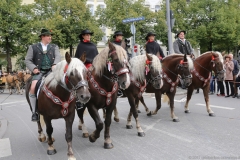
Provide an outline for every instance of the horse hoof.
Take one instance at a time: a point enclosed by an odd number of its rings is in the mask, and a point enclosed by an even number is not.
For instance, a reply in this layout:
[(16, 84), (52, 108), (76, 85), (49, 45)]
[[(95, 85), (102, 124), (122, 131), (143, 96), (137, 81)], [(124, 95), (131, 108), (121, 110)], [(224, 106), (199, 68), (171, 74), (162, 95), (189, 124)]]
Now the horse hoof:
[(147, 116), (152, 116), (152, 112), (150, 111), (151, 112), (147, 113)]
[(46, 137), (40, 137), (37, 139), (41, 142), (45, 142), (46, 141)]
[(83, 133), (82, 136), (84, 138), (88, 138), (89, 136), (89, 134), (87, 133)]
[(112, 143), (104, 143), (104, 148), (107, 149), (112, 149), (114, 147)]
[(114, 118), (114, 121), (119, 122), (119, 118)]
[(145, 133), (143, 132), (138, 132), (138, 136), (140, 137), (144, 137), (145, 135)]
[(80, 130), (82, 130), (82, 126), (79, 125), (78, 128)]
[(89, 137), (89, 141), (93, 143), (94, 142), (97, 140), (90, 135)]
[(132, 129), (134, 127), (131, 125), (126, 125), (127, 130), (128, 129)]
[(185, 110), (185, 113), (190, 113), (190, 111), (189, 110)]
[(138, 113), (142, 113), (140, 112), (142, 111), (138, 110), (137, 109)]
[(173, 122), (179, 122), (181, 120), (177, 119), (173, 119)]
[(213, 113), (209, 113), (209, 116), (213, 117), (217, 116)]
[(47, 150), (47, 154), (49, 155), (53, 155), (57, 153), (58, 152), (54, 149), (52, 150)]

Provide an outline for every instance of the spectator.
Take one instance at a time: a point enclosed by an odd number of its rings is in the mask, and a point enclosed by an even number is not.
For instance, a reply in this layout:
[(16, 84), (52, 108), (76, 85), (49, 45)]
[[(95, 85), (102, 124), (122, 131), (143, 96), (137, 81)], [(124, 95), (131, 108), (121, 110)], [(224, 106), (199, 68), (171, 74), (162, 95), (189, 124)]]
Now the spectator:
[(210, 94), (214, 94), (215, 92), (215, 77), (214, 72), (211, 72), (210, 86)]
[(239, 71), (239, 67), (238, 62), (237, 60), (233, 59), (233, 54), (229, 54), (231, 62), (232, 61), (233, 61), (234, 67), (233, 72), (232, 70), (233, 78), (233, 90), (232, 94), (233, 98), (238, 97), (238, 89), (235, 82), (236, 80), (237, 75)]
[[(226, 98), (234, 95), (233, 82), (233, 74), (232, 72), (234, 68), (233, 60), (232, 62), (231, 59), (229, 55), (227, 55), (225, 56), (224, 67), (226, 71), (225, 82), (226, 92), (226, 96), (225, 96)], [(230, 85), (231, 93), (232, 94), (229, 94), (229, 87)]]

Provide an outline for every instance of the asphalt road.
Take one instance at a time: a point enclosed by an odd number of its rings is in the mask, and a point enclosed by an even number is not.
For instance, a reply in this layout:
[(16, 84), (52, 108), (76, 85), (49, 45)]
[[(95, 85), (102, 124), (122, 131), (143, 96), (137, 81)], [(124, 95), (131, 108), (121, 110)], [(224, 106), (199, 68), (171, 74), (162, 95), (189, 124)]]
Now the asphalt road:
[[(81, 160), (162, 160), (176, 160), (199, 159), (240, 159), (240, 147), (239, 143), (240, 129), (240, 99), (232, 98), (218, 97), (215, 95), (210, 95), (210, 102), (212, 109), (215, 113), (217, 117), (209, 117), (207, 113), (203, 96), (201, 90), (199, 94), (194, 94), (190, 103), (190, 109), (191, 113), (187, 114), (184, 113), (184, 105), (185, 95), (177, 95), (175, 98), (175, 113), (179, 118), (180, 122), (172, 122), (170, 115), (170, 109), (166, 103), (163, 104), (157, 115), (149, 117), (146, 114), (142, 106), (140, 108), (142, 112), (139, 117), (142, 128), (147, 135), (144, 137), (138, 137), (135, 122), (132, 118), (133, 129), (126, 129), (126, 121), (129, 110), (129, 105), (126, 98), (119, 98), (117, 106), (119, 111), (120, 122), (112, 122), (110, 135), (113, 142), (114, 148), (107, 150), (103, 148), (104, 140), (102, 130), (101, 137), (94, 143), (89, 142), (88, 138), (82, 138), (82, 132), (78, 130), (78, 119), (76, 116), (73, 126), (73, 149), (76, 159)], [(0, 138), (0, 160), (62, 160), (67, 159), (67, 145), (65, 139), (65, 125), (62, 119), (52, 121), (54, 130), (53, 135), (56, 140), (54, 144), (58, 154), (47, 156), (47, 142), (42, 143), (38, 141), (37, 123), (31, 122), (31, 113), (24, 96), (15, 94), (10, 96), (2, 103), (0, 113), (0, 119), (4, 117), (7, 122), (6, 132)], [(150, 95), (145, 95), (145, 101), (151, 110), (155, 110), (155, 98)], [(86, 124), (90, 133), (95, 129), (95, 125), (89, 114), (86, 114), (85, 119)], [(0, 103), (9, 95), (7, 94), (0, 94)]]

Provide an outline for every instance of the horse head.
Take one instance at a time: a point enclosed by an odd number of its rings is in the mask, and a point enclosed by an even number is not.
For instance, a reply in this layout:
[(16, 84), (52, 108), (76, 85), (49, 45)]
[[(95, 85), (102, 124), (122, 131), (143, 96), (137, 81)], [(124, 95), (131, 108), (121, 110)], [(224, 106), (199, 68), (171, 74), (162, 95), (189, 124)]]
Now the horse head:
[(127, 66), (126, 66), (128, 62), (127, 57), (126, 51), (121, 47), (119, 46), (115, 46), (109, 41), (108, 43), (109, 49), (107, 63), (107, 67), (108, 71), (116, 77), (120, 88), (122, 89), (126, 89), (129, 87), (130, 83), (129, 68), (128, 70)]
[[(67, 52), (66, 51), (65, 58), (65, 59), (67, 63), (65, 66), (64, 71), (64, 83), (65, 83), (68, 90), (70, 91), (74, 91), (76, 96), (81, 103), (86, 103), (90, 100), (91, 96), (91, 95), (88, 89), (87, 74), (87, 70), (83, 63), (78, 59), (76, 58), (71, 58), (69, 53)], [(80, 63), (82, 64), (79, 64)]]
[(223, 81), (224, 79), (224, 74), (223, 63), (223, 59), (221, 53), (217, 52), (212, 52), (211, 57), (211, 70), (213, 70), (216, 76), (216, 77), (219, 81)]
[(150, 82), (155, 89), (160, 89), (162, 86), (163, 85), (161, 73), (160, 74), (161, 69), (161, 65), (160, 61), (158, 57), (152, 54), (151, 53), (151, 57), (150, 55), (146, 53), (146, 55), (147, 59), (145, 65), (147, 66), (145, 67), (146, 73), (146, 78), (148, 82)]
[(194, 68), (193, 67), (193, 64), (192, 59), (185, 54), (184, 55), (183, 59), (181, 59), (177, 66), (178, 74), (179, 74), (183, 84), (181, 84), (187, 87), (192, 83), (192, 75), (190, 71), (190, 69)]

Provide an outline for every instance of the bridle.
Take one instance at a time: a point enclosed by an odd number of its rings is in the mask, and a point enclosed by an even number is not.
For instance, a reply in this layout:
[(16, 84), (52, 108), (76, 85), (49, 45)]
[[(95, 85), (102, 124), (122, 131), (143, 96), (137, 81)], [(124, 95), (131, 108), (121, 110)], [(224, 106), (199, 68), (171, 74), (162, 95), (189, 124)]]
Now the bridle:
[[(190, 67), (184, 66), (184, 64), (188, 64), (188, 62), (183, 62), (185, 61), (181, 60), (177, 67), (179, 71), (180, 70), (183, 70), (183, 68), (187, 68), (187, 69)], [(186, 75), (183, 73), (184, 74), (180, 75), (180, 79), (182, 79), (184, 81), (188, 79), (191, 79), (192, 78), (192, 74)]]
[(117, 82), (119, 80), (119, 76), (126, 73), (129, 73), (129, 69), (126, 67), (127, 61), (127, 59), (124, 63), (124, 64), (123, 68), (119, 69), (116, 73), (113, 67), (112, 66), (113, 62), (112, 64), (112, 60), (111, 56), (112, 54), (116, 54), (116, 50), (115, 50), (111, 52), (110, 51), (107, 62), (105, 63), (107, 63), (107, 67), (109, 71), (110, 72), (114, 75), (110, 78), (105, 75), (102, 76), (112, 82)]

